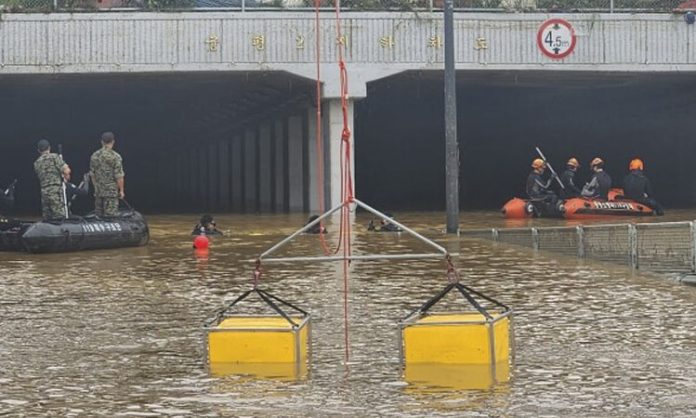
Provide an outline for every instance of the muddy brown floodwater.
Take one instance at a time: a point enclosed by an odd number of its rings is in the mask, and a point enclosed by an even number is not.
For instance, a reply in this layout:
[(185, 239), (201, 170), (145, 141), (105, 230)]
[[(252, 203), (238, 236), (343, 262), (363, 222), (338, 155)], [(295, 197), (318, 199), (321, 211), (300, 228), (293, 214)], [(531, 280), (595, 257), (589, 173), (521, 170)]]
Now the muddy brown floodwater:
[[(199, 417), (232, 416), (633, 416), (693, 416), (696, 406), (696, 326), (696, 289), (647, 273), (634, 273), (625, 267), (442, 235), (443, 213), (400, 213), (398, 219), (460, 254), (455, 260), (466, 283), (515, 308), (516, 359), (509, 380), (469, 390), (456, 386), (410, 382), (401, 377), (396, 322), (447, 284), (441, 261), (364, 262), (353, 265), (349, 290), (351, 354), (349, 365), (344, 363), (341, 263), (268, 265), (262, 281), (266, 289), (312, 312), (312, 355), (307, 376), (300, 379), (211, 374), (206, 363), (205, 335), (201, 325), (219, 308), (250, 287), (253, 258), (305, 222), (301, 215), (250, 216), (219, 215), (216, 220), (227, 236), (215, 239), (207, 259), (193, 254), (189, 233), (198, 216), (150, 216), (152, 243), (142, 248), (50, 255), (0, 253), (0, 415), (16, 416)], [(355, 250), (363, 252), (422, 252), (423, 245), (404, 235), (365, 233), (368, 215), (358, 214)], [(513, 226), (494, 213), (462, 213), (462, 227)], [(284, 254), (317, 255), (321, 252), (315, 236), (304, 236), (289, 246)], [(694, 219), (686, 210), (658, 220)], [(329, 223), (329, 238), (335, 238), (335, 224)], [(541, 220), (536, 225), (560, 223)]]

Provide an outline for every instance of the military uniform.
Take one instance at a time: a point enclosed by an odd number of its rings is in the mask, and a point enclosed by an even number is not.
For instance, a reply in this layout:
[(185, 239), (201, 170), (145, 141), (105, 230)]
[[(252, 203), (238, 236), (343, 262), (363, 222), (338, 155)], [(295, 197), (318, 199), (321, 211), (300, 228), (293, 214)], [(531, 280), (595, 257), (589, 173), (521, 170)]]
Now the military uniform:
[(39, 180), (41, 191), (41, 195), (42, 215), (45, 220), (65, 218), (66, 214), (66, 207), (62, 188), (63, 184), (63, 171), (66, 165), (62, 158), (58, 154), (52, 153), (47, 153), (39, 156), (34, 163), (34, 170)]
[(118, 215), (119, 192), (118, 187), (117, 180), (124, 177), (124, 173), (122, 165), (122, 157), (114, 150), (105, 147), (93, 153), (90, 159), (90, 166), (91, 176), (95, 192), (95, 213), (99, 216), (113, 217)]

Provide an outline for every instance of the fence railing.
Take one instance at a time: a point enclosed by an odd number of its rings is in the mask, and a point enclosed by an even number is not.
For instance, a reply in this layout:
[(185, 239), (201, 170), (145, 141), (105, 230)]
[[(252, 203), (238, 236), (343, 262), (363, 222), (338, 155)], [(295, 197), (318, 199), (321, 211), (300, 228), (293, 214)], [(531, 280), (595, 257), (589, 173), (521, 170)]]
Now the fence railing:
[[(131, 11), (232, 10), (244, 11), (261, 10), (304, 10), (313, 9), (315, 5), (314, 0), (0, 0), (0, 12), (51, 12), (127, 10)], [(587, 12), (667, 12), (691, 9), (696, 9), (696, 0), (454, 0), (455, 9), (461, 11), (518, 12), (543, 12), (564, 13)], [(342, 0), (341, 5), (343, 10), (366, 11), (431, 11), (442, 10), (444, 0)], [(334, 7), (334, 0), (321, 0), (321, 8), (330, 9)]]
[(651, 271), (675, 273), (696, 273), (696, 222), (675, 222), (632, 224), (611, 224), (565, 227), (486, 229), (462, 231), (462, 235), (467, 237), (491, 239), (497, 242), (523, 246), (539, 250), (560, 253), (567, 255), (625, 264), (633, 268)]

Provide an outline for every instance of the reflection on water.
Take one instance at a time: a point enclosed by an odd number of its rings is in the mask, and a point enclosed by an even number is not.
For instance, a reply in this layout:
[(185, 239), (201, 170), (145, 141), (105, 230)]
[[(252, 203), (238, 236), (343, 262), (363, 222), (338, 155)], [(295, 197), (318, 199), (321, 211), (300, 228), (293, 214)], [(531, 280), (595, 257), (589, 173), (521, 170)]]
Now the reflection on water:
[(468, 390), (486, 390), (491, 388), (496, 384), (508, 382), (510, 378), (510, 362), (501, 362), (496, 364), (407, 364), (404, 368), (403, 379), (410, 384), (407, 388), (407, 393), (423, 393)]
[[(213, 237), (208, 257), (194, 254), (189, 233), (198, 216), (151, 216), (152, 243), (144, 248), (51, 255), (0, 254), (0, 414), (34, 416), (334, 416), (692, 416), (696, 406), (696, 330), (692, 325), (696, 304), (696, 288), (676, 285), (655, 275), (635, 273), (623, 267), (442, 235), (444, 214), (398, 214), (398, 218), (461, 254), (455, 260), (467, 284), (515, 308), (516, 361), (509, 380), (468, 390), (462, 387), (473, 384), (457, 379), (474, 373), (433, 373), (410, 381), (400, 367), (397, 322), (447, 283), (444, 263), (432, 260), (354, 263), (349, 291), (351, 352), (350, 364), (344, 364), (341, 264), (293, 264), (264, 266), (263, 287), (313, 314), (311, 357), (306, 378), (288, 379), (276, 371), (258, 379), (259, 371), (248, 370), (238, 374), (217, 373), (206, 365), (204, 320), (252, 285), (252, 259), (304, 222), (307, 216), (215, 216), (226, 237)], [(360, 231), (355, 237), (356, 252), (423, 251), (422, 244), (396, 234), (369, 234), (362, 228), (370, 218), (359, 214)], [(462, 227), (503, 226), (505, 221), (496, 214), (464, 213)], [(320, 255), (316, 236), (305, 236), (290, 244), (284, 254)], [(329, 238), (336, 239), (336, 224), (329, 224)], [(541, 224), (559, 224), (559, 220), (532, 220)], [(427, 380), (452, 376), (456, 382)], [(459, 299), (442, 302), (458, 307)]]

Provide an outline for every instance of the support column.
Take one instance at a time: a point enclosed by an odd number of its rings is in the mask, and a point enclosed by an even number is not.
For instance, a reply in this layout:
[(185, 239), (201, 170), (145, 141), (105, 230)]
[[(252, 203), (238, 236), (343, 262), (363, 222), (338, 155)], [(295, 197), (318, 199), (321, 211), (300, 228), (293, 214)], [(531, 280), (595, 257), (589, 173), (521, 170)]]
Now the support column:
[(310, 107), (307, 112), (308, 130), (306, 147), (308, 156), (307, 160), (308, 166), (308, 180), (307, 184), (308, 190), (308, 204), (307, 209), (311, 212), (315, 212), (319, 210), (318, 174), (317, 151), (316, 141), (317, 141), (316, 107)]
[(286, 191), (286, 186), (288, 181), (287, 166), (287, 153), (286, 149), (287, 141), (287, 125), (282, 119), (275, 122), (274, 136), (275, 146), (275, 205), (274, 211), (279, 213), (284, 212), (287, 206)]
[(214, 211), (219, 209), (219, 204), (220, 200), (218, 190), (219, 192), (219, 179), (218, 160), (217, 156), (218, 152), (218, 146), (217, 141), (213, 141), (208, 146), (208, 162), (207, 160), (208, 168), (208, 194), (207, 199), (209, 210)]
[(268, 124), (260, 125), (259, 132), (259, 157), (258, 155), (259, 167), (259, 208), (262, 213), (270, 213), (272, 209), (271, 207), (272, 201), (272, 190), (271, 186), (272, 178), (271, 128)]
[(189, 178), (189, 184), (188, 207), (193, 208), (197, 197), (198, 175), (198, 158), (195, 147), (190, 151)]
[(218, 152), (219, 176), (219, 204), (220, 210), (227, 212), (230, 208), (229, 202), (230, 180), (230, 144), (228, 140), (223, 140), (219, 142), (218, 146), (219, 154)]
[[(327, 144), (328, 160), (326, 162), (329, 174), (326, 180), (330, 186), (330, 201), (329, 208), (341, 203), (341, 160), (345, 157), (341, 150), (341, 137), (343, 130), (343, 119), (342, 108), (340, 99), (326, 100), (323, 106), (325, 114), (328, 114)], [(355, 138), (351, 135), (351, 159), (350, 163), (352, 176), (353, 191), (356, 196), (355, 185)], [(354, 132), (354, 104), (353, 100), (348, 100), (348, 127), (353, 135)]]
[(244, 211), (248, 213), (252, 213), (257, 211), (257, 190), (258, 182), (256, 176), (257, 168), (256, 163), (257, 159), (256, 150), (257, 152), (256, 135), (255, 129), (247, 129), (244, 134)]
[(196, 201), (194, 203), (194, 209), (209, 210), (207, 198), (208, 189), (207, 172), (207, 147), (197, 147), (198, 165), (198, 172), (197, 195)]
[(303, 149), (302, 144), (303, 140), (302, 135), (302, 116), (290, 116), (288, 119), (288, 172), (289, 202), (288, 206), (290, 212), (300, 212), (304, 210), (303, 203)]
[(243, 189), (244, 185), (243, 154), (243, 136), (237, 135), (231, 140), (231, 170), (232, 174), (231, 179), (231, 188), (232, 206), (234, 212), (241, 213), (244, 207), (243, 201), (244, 197)]

